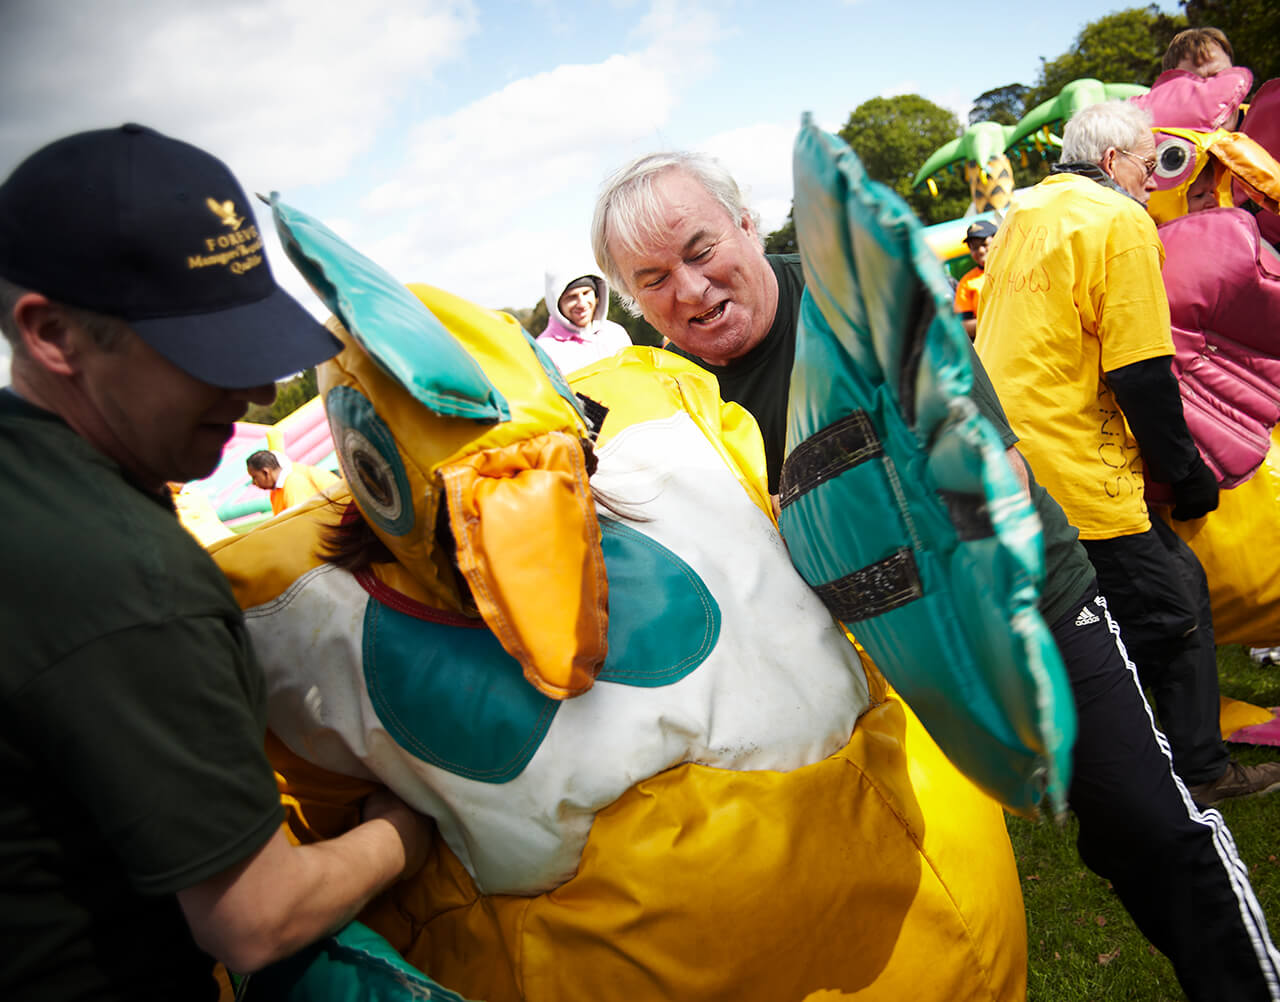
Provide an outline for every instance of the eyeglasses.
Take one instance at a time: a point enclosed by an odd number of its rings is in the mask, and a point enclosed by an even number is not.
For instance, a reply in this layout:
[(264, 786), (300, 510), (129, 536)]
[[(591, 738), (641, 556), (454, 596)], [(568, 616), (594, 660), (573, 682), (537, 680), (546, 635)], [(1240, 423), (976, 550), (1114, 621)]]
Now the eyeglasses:
[(1147, 159), (1139, 157), (1129, 151), (1117, 149), (1117, 153), (1128, 157), (1141, 166), (1144, 171), (1143, 184), (1152, 177), (1158, 165), (1156, 159)]

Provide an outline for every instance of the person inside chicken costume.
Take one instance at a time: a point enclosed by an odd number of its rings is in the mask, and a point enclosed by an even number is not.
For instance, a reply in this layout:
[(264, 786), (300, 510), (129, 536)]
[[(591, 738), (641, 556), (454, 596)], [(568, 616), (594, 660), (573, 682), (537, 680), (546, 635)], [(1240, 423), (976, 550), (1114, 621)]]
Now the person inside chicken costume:
[[(375, 903), (360, 918), (413, 966), (468, 998), (488, 1000), (739, 999), (1019, 1000), (1026, 994), (1025, 917), (1000, 805), (958, 771), (794, 570), (771, 513), (760, 434), (746, 411), (721, 401), (713, 375), (661, 349), (634, 347), (564, 378), (514, 319), (426, 285), (402, 286), (315, 221), (272, 198), (286, 251), (331, 309), (344, 350), (318, 373), (345, 485), (213, 550), (241, 604), (269, 685), (269, 745), (297, 839), (327, 838), (357, 821), (362, 798), (383, 783), (436, 822), (440, 836), (425, 870)], [(1070, 739), (1040, 755), (1018, 745), (1035, 727), (1019, 727), (995, 773), (1019, 790), (1047, 781), (1059, 799), (1067, 781), (1045, 763), (1069, 761)], [(1006, 687), (1044, 720), (1068, 690), (1039, 691), (1026, 680)]]
[[(1246, 644), (1267, 658), (1280, 642), (1280, 455), (1274, 444), (1280, 437), (1280, 335), (1275, 324), (1280, 308), (1280, 161), (1280, 80), (1269, 80), (1257, 89), (1238, 130), (1230, 130), (1254, 81), (1245, 67), (1228, 67), (1208, 78), (1177, 68), (1160, 74), (1148, 94), (1133, 100), (1153, 113), (1157, 146), (1156, 188), (1148, 204), (1165, 250), (1163, 273), (1169, 298), (1175, 354), (1172, 367), (1179, 382), (1188, 428), (1223, 489), (1218, 510), (1203, 520), (1171, 524), (1197, 554), (1207, 574), (1217, 642)], [(1280, 746), (1280, 720), (1272, 709), (1223, 698), (1220, 729), (1230, 740)], [(1160, 501), (1168, 497), (1168, 486), (1148, 480), (1148, 496)]]

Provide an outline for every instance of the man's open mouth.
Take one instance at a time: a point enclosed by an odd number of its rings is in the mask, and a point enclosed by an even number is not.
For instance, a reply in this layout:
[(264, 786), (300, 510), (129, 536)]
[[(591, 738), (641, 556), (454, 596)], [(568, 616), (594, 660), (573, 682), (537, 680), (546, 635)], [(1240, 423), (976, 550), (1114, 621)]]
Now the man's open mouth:
[(701, 324), (713, 322), (722, 316), (727, 305), (727, 301), (723, 301), (708, 310), (691, 318), (690, 322)]

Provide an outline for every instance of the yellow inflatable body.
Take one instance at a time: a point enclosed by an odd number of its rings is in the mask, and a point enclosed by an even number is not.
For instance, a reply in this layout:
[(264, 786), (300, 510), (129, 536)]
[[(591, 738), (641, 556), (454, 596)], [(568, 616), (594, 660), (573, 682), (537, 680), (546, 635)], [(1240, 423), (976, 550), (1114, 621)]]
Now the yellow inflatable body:
[(1280, 428), (1272, 429), (1270, 450), (1256, 474), (1247, 481), (1220, 494), (1219, 508), (1204, 518), (1188, 522), (1171, 521), (1166, 508), (1156, 508), (1194, 551), (1202, 564), (1208, 579), (1216, 643), (1266, 647), (1280, 645)]
[(205, 547), (232, 536), (233, 532), (219, 519), (211, 503), (205, 495), (196, 488), (186, 485), (171, 484), (170, 489), (173, 502), (181, 524)]
[[(1269, 648), (1280, 644), (1280, 447), (1280, 429), (1272, 429), (1272, 445), (1260, 469), (1245, 483), (1221, 492), (1218, 510), (1205, 517), (1191, 522), (1172, 521), (1167, 506), (1152, 506), (1195, 552), (1206, 573), (1212, 608), (1216, 643)], [(1268, 724), (1276, 718), (1275, 710), (1220, 696), (1220, 731), (1227, 740), (1258, 744), (1258, 736), (1244, 729)], [(1269, 731), (1267, 743), (1275, 743)]]
[(1017, 1000), (1025, 997), (1025, 923), (1017, 880), (998, 808), (956, 772), (901, 703), (891, 697), (860, 717), (851, 742), (829, 758), (792, 772), (723, 770), (685, 764), (642, 781), (597, 815), (576, 876), (552, 892), (533, 897), (481, 896), (451, 853), (439, 851), (425, 875), (366, 921), (380, 931), (415, 965), (471, 997), (493, 1000), (798, 1000), (832, 986), (861, 1000)]
[[(369, 334), (339, 332), (347, 347), (320, 375), (350, 494), (339, 489), (213, 550), (241, 601), (269, 682), (270, 748), (298, 838), (327, 837), (355, 822), (360, 798), (379, 781), (436, 819), (441, 834), (425, 870), (373, 904), (361, 918), (434, 979), (469, 998), (487, 1000), (724, 999), (780, 1002), (831, 989), (863, 1000), (1021, 1000), (1025, 994), (1025, 923), (1016, 871), (1000, 808), (958, 774), (792, 570), (770, 514), (759, 433), (741, 408), (720, 402), (714, 376), (664, 351), (635, 348), (576, 373), (572, 387), (604, 421), (593, 429), (552, 367), (511, 319), (417, 285), (414, 295), (475, 362), (508, 415), (494, 423), (438, 415), (420, 401), (431, 393), (394, 379), (395, 359)], [(348, 570), (320, 559), (326, 535), (362, 524), (377, 536), (374, 562)]]

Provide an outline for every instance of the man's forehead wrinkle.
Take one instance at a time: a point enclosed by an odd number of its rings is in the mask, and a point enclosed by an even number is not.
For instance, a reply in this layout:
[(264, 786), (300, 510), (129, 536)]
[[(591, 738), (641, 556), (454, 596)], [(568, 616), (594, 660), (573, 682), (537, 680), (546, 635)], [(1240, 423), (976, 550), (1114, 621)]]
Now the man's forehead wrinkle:
[(682, 249), (683, 256), (687, 256), (700, 245), (712, 239), (714, 235), (711, 230), (704, 227), (695, 232), (685, 243)]
[[(705, 228), (701, 228), (690, 236), (678, 250), (677, 256), (681, 258), (688, 258), (694, 249), (708, 241), (712, 236), (712, 232)], [(665, 271), (665, 265), (656, 263), (652, 264), (647, 263), (632, 271), (631, 277), (634, 279)], [(641, 235), (642, 240), (647, 236), (657, 241), (664, 238), (670, 231), (664, 226), (661, 233)], [(634, 247), (632, 253), (642, 254), (646, 248)], [(663, 246), (662, 251), (674, 250)]]

